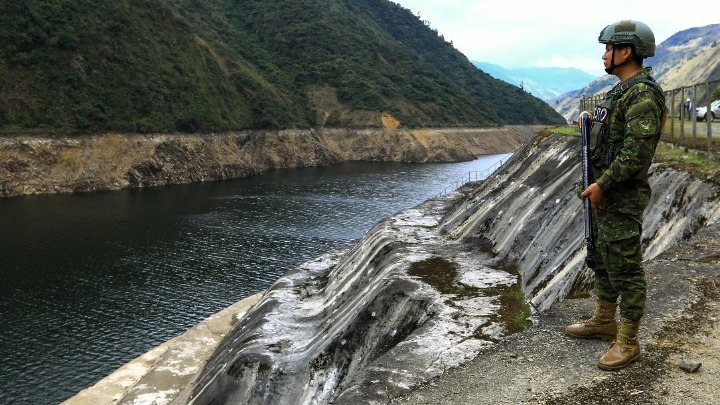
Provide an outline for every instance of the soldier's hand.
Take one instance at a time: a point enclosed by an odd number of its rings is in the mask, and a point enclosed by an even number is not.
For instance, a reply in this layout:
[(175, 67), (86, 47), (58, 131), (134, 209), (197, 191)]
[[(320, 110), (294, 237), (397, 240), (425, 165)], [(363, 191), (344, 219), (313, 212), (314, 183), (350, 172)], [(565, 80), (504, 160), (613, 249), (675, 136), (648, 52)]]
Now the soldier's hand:
[(593, 210), (597, 209), (598, 206), (603, 197), (603, 191), (601, 187), (596, 183), (591, 183), (586, 190), (581, 193), (581, 198), (589, 198), (591, 205), (591, 209)]
[(592, 123), (593, 117), (591, 113), (587, 111), (584, 111), (580, 113), (576, 121), (576, 124), (580, 129), (582, 117), (584, 116), (588, 116)]

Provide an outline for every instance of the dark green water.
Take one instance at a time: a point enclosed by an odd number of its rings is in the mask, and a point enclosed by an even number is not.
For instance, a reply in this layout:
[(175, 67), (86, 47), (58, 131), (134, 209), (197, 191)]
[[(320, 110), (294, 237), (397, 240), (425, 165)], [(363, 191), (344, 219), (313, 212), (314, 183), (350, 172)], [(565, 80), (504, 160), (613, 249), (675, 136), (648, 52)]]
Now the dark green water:
[(130, 360), (177, 335), (218, 310), (270, 286), (280, 276), (301, 263), (362, 237), (367, 230), (382, 218), (411, 207), (435, 195), (471, 171), (483, 171), (510, 155), (493, 155), (471, 162), (442, 164), (351, 163), (332, 167), (274, 171), (251, 179), (82, 195), (35, 196), (0, 200), (0, 400), (0, 404), (56, 404), (86, 388)]

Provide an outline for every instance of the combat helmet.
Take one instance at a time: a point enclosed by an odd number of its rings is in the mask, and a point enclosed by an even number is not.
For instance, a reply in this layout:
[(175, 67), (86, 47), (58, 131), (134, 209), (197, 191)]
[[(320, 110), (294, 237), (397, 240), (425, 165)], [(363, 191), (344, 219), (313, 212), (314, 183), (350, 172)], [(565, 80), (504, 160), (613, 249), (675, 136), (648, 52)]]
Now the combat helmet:
[(603, 44), (632, 44), (635, 48), (635, 53), (642, 58), (654, 56), (656, 47), (654, 34), (650, 28), (645, 24), (639, 21), (633, 20), (623, 20), (606, 26), (599, 34), (598, 41)]

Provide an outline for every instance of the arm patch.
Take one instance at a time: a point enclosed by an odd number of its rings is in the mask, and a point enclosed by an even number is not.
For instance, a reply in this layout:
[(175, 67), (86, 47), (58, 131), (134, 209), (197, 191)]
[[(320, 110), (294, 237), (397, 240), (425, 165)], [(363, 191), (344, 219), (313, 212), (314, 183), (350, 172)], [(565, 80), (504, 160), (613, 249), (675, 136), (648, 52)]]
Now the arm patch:
[(639, 134), (647, 136), (656, 134), (658, 131), (658, 125), (657, 120), (653, 118), (643, 117), (637, 123), (637, 129)]

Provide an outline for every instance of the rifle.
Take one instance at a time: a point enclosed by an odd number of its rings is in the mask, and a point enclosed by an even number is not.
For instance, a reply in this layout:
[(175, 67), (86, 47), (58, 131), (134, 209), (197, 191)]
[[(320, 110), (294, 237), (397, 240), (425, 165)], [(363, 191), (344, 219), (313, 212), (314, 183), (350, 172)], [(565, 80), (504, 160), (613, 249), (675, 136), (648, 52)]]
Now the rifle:
[[(592, 174), (590, 166), (590, 142), (589, 138), (591, 121), (589, 115), (583, 114), (580, 120), (582, 144), (582, 182), (583, 190), (587, 189), (589, 185), (593, 183)], [(597, 263), (596, 258), (596, 247), (592, 228), (593, 220), (590, 199), (587, 197), (583, 199), (584, 209), (585, 238), (587, 251), (586, 260), (587, 267), (594, 269)]]

